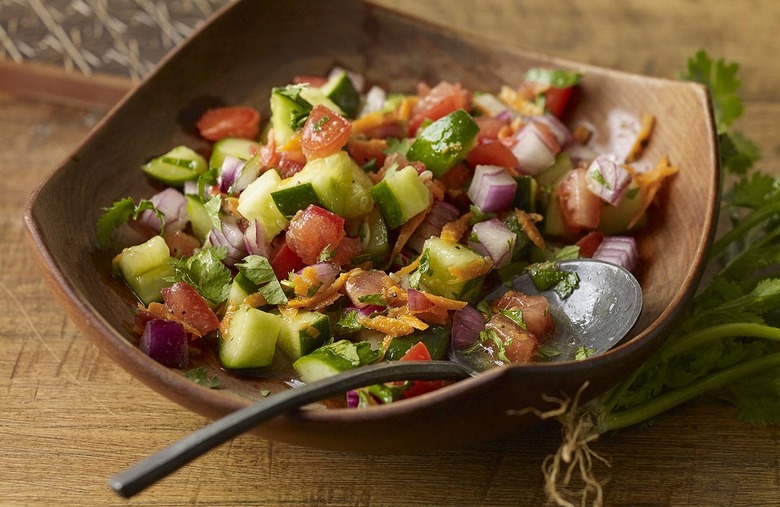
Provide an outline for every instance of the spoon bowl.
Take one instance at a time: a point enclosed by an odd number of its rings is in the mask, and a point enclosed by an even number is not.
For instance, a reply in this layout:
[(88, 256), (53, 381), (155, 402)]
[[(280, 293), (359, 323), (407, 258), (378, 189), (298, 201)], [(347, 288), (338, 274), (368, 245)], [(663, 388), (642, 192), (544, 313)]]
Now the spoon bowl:
[(604, 391), (634, 370), (662, 343), (668, 329), (694, 292), (714, 230), (718, 190), (718, 172), (715, 130), (706, 88), (696, 84), (637, 76), (498, 45), (356, 0), (300, 0), (293, 2), (247, 0), (230, 3), (166, 59), (115, 108), (29, 199), (24, 219), (32, 248), (49, 283), (75, 322), (115, 362), (162, 395), (212, 420), (245, 407), (268, 391), (276, 393), (289, 389), (283, 382), (230, 374), (220, 369), (217, 359), (209, 352), (194, 358), (189, 368), (201, 367), (220, 380), (220, 389), (209, 389), (187, 379), (184, 371), (163, 367), (139, 350), (132, 329), (136, 300), (127, 287), (111, 277), (111, 252), (100, 250), (93, 226), (102, 208), (124, 197), (148, 198), (156, 192), (153, 184), (142, 177), (139, 167), (151, 157), (181, 143), (205, 149), (191, 128), (204, 103), (244, 104), (259, 107), (267, 116), (270, 90), (297, 75), (325, 74), (336, 64), (363, 74), (367, 80), (393, 90), (413, 91), (418, 82), (456, 81), (471, 89), (499, 91), (501, 85), (519, 83), (530, 67), (558, 67), (582, 72), (581, 93), (565, 120), (570, 126), (586, 120), (597, 134), (590, 140), (593, 149), (607, 149), (618, 136), (615, 119), (640, 118), (647, 112), (657, 119), (641, 162), (655, 162), (665, 155), (680, 169), (653, 211), (653, 220), (635, 235), (643, 267), (635, 274), (643, 289), (644, 305), (635, 326), (619, 344), (603, 354), (580, 361), (501, 367), (414, 399), (364, 410), (300, 410), (282, 415), (252, 430), (266, 438), (319, 448), (377, 452), (406, 452), (463, 446), (512, 435), (538, 423), (537, 417), (508, 415), (509, 410), (532, 406), (546, 408), (543, 396), (573, 395), (587, 382), (586, 398)]

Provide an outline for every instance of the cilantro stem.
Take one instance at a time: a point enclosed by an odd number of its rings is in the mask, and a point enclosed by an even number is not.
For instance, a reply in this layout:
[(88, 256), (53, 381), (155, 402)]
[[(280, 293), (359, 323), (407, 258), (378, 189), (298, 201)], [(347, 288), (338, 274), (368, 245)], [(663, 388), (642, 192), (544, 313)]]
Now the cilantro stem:
[(712, 259), (721, 253), (732, 243), (738, 239), (745, 236), (749, 230), (772, 216), (780, 211), (780, 201), (778, 201), (754, 210), (746, 216), (740, 219), (738, 223), (716, 241), (711, 248), (710, 255)]
[(684, 387), (673, 390), (649, 401), (628, 409), (612, 413), (606, 417), (603, 428), (604, 432), (616, 430), (637, 424), (660, 414), (689, 400), (705, 393), (722, 387), (737, 380), (760, 372), (767, 369), (780, 367), (780, 353), (776, 353), (759, 358), (747, 361), (719, 371)]
[[(649, 360), (645, 365), (657, 364), (657, 361), (667, 361), (672, 357), (685, 352), (695, 347), (711, 341), (740, 336), (746, 337), (767, 339), (780, 342), (780, 328), (754, 323), (729, 323), (705, 328), (669, 341), (663, 345), (659, 351), (655, 354), (654, 359)], [(603, 405), (608, 413), (612, 411), (617, 402), (632, 385), (643, 371), (645, 367), (640, 367), (611, 391), (603, 401)]]

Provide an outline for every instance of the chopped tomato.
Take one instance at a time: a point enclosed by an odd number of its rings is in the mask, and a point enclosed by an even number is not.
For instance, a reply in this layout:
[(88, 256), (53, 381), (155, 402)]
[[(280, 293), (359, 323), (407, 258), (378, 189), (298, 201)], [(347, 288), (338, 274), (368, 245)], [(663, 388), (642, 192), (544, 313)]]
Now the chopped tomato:
[(508, 291), (491, 305), (493, 310), (497, 312), (501, 310), (520, 310), (525, 324), (528, 331), (532, 333), (537, 339), (542, 340), (551, 335), (553, 331), (554, 323), (551, 316), (549, 302), (544, 296), (538, 295), (529, 295), (515, 291)]
[(277, 168), (282, 178), (288, 178), (293, 175), (302, 170), (305, 165), (305, 161), (302, 162), (294, 157), (287, 157), (284, 153), (278, 158)]
[(474, 120), (480, 129), (477, 138), (478, 143), (488, 139), (494, 140), (498, 139), (499, 133), (505, 126), (509, 125), (509, 119), (489, 116), (475, 116)]
[(591, 231), (575, 243), (580, 249), (579, 253), (580, 257), (588, 258), (592, 258), (596, 250), (603, 240), (605, 235), (600, 231)]
[(345, 236), (344, 226), (345, 222), (344, 218), (316, 205), (310, 205), (305, 209), (296, 213), (290, 221), (286, 237), (287, 242), (295, 253), (308, 265), (318, 262), (321, 253), (327, 248), (337, 248)]
[(470, 96), (467, 91), (463, 89), (459, 83), (453, 84), (443, 81), (430, 90), (415, 106), (411, 117), (408, 123), (408, 132), (410, 136), (414, 136), (422, 123), (426, 120), (435, 121), (459, 109), (470, 109)]
[(504, 352), (508, 360), (513, 363), (526, 363), (531, 361), (536, 351), (538, 342), (536, 336), (529, 331), (522, 328), (509, 318), (501, 314), (497, 314), (490, 318), (486, 325), (486, 329), (492, 329), (504, 344)]
[(599, 224), (601, 203), (600, 198), (588, 189), (586, 178), (586, 169), (580, 167), (570, 172), (558, 188), (556, 193), (560, 203), (561, 212), (565, 227), (571, 233), (577, 233), (583, 230), (596, 228)]
[(484, 141), (476, 145), (467, 155), (466, 160), (473, 167), (480, 165), (495, 165), (503, 167), (515, 168), (518, 164), (518, 160), (509, 147), (499, 141)]
[[(409, 398), (434, 391), (447, 384), (443, 381), (414, 381), (403, 391), (402, 398)], [(411, 347), (400, 359), (400, 361), (408, 361), (412, 360), (419, 361), (428, 361), (432, 359), (425, 343), (421, 341)]]
[(332, 260), (342, 266), (350, 265), (353, 258), (357, 257), (363, 250), (362, 243), (360, 238), (344, 237), (338, 245)]
[(313, 87), (321, 87), (329, 81), (326, 77), (318, 76), (313, 76), (301, 75), (293, 77), (293, 84), (308, 84)]
[(236, 137), (254, 139), (258, 136), (261, 116), (259, 112), (251, 107), (241, 106), (232, 106), (208, 110), (198, 121), (196, 126), (201, 136), (210, 141), (217, 141), (226, 137)]
[(292, 249), (286, 241), (285, 241), (279, 249), (271, 262), (272, 269), (279, 280), (284, 280), (288, 278), (290, 272), (295, 272), (307, 266), (296, 253)]
[(335, 153), (345, 146), (350, 137), (352, 126), (350, 121), (323, 105), (316, 105), (312, 109), (303, 128), (301, 143), (301, 148), (307, 160), (324, 157)]
[(189, 324), (200, 332), (203, 336), (219, 327), (219, 320), (216, 315), (207, 302), (198, 292), (195, 288), (184, 282), (175, 282), (172, 286), (162, 289), (161, 291), (166, 308), (176, 317)]
[(558, 118), (561, 118), (565, 114), (566, 108), (570, 100), (574, 87), (558, 88), (552, 87), (545, 91), (545, 108), (552, 114)]

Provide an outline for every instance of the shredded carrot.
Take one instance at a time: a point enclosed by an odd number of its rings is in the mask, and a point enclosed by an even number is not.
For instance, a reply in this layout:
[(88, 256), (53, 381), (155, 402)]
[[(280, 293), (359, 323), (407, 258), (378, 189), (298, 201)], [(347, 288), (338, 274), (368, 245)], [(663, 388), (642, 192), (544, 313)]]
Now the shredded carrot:
[(411, 334), (415, 328), (411, 325), (398, 319), (392, 318), (382, 315), (375, 315), (371, 317), (363, 316), (358, 316), (358, 323), (365, 328), (378, 331), (386, 335), (396, 337)]
[(149, 304), (148, 308), (143, 307), (139, 302), (139, 306), (140, 309), (144, 310), (158, 318), (178, 323), (183, 327), (186, 333), (196, 338), (199, 338), (203, 335), (198, 330), (184, 320), (182, 320), (168, 310), (168, 309), (164, 304), (157, 302), (153, 302)]
[(397, 120), (396, 116), (391, 113), (385, 113), (379, 111), (370, 113), (357, 119), (352, 122), (352, 127), (351, 136), (356, 137), (361, 135), (371, 130), (393, 122)]
[(527, 98), (519, 91), (503, 85), (498, 96), (501, 100), (515, 109), (520, 112), (522, 116), (539, 116), (543, 114), (545, 109)]
[(535, 224), (543, 219), (541, 215), (533, 213), (528, 213), (519, 209), (515, 209), (515, 215), (522, 230), (537, 247), (544, 249), (545, 247), (545, 242), (543, 237)]
[(344, 273), (343, 273), (328, 287), (320, 289), (317, 293), (310, 297), (297, 297), (288, 301), (288, 306), (295, 308), (305, 308), (314, 310), (318, 310), (326, 307), (335, 302), (342, 294), (339, 292), (353, 272), (359, 267)]
[(408, 96), (403, 99), (399, 105), (396, 113), (398, 118), (405, 121), (409, 119), (415, 107), (419, 100), (419, 97), (413, 96)]
[(424, 292), (425, 297), (431, 301), (436, 307), (446, 310), (459, 310), (467, 306), (466, 302), (432, 294), (427, 292)]
[(401, 313), (398, 317), (399, 320), (409, 325), (418, 330), (426, 330), (429, 326), (424, 322), (417, 317), (409, 313)]
[(452, 266), (448, 267), (448, 271), (454, 278), (448, 283), (458, 283), (473, 279), (486, 274), (492, 269), (493, 263), (490, 258), (484, 257), (480, 257), (463, 266)]
[(655, 117), (645, 112), (642, 117), (642, 128), (626, 158), (626, 162), (630, 163), (638, 159), (642, 154), (649, 142), (650, 138), (655, 122)]
[(636, 180), (643, 194), (643, 199), (641, 207), (631, 219), (629, 223), (629, 228), (633, 227), (640, 219), (653, 202), (657, 194), (661, 188), (665, 180), (677, 173), (679, 169), (671, 164), (668, 157), (664, 156), (652, 170), (636, 174)]
[(470, 226), (470, 222), (474, 214), (471, 210), (457, 219), (444, 225), (440, 237), (446, 242), (453, 244), (458, 243)]
[(420, 262), (420, 258), (419, 256), (409, 264), (397, 270), (394, 275), (398, 277), (409, 274), (416, 270), (419, 266)]
[(428, 208), (414, 216), (400, 227), (397, 239), (391, 254), (390, 258), (395, 259), (413, 234), (414, 232), (425, 219), (431, 208), (431, 204), (429, 204)]

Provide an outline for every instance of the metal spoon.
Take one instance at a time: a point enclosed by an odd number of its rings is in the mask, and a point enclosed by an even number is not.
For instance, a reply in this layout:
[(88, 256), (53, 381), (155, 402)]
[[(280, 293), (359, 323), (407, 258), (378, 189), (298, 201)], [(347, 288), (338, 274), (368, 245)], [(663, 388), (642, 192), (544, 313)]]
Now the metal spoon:
[[(406, 361), (380, 363), (345, 372), (323, 380), (279, 393), (225, 416), (110, 478), (107, 484), (122, 497), (131, 497), (204, 453), (270, 419), (308, 404), (363, 386), (399, 380), (458, 380), (478, 374), (472, 367), (451, 361)], [(574, 359), (577, 350), (583, 347), (591, 355), (601, 354), (618, 342), (630, 331), (642, 310), (642, 293), (639, 284), (629, 272), (613, 264), (590, 260), (572, 260), (557, 263), (560, 269), (577, 273), (580, 286), (568, 297), (563, 299), (552, 290), (543, 292), (538, 291), (529, 275), (520, 275), (513, 280), (513, 288), (528, 294), (543, 294), (548, 298), (556, 328), (555, 335), (546, 343), (560, 352), (551, 360), (562, 361)], [(498, 298), (508, 288), (501, 288), (489, 295), (488, 299)]]

